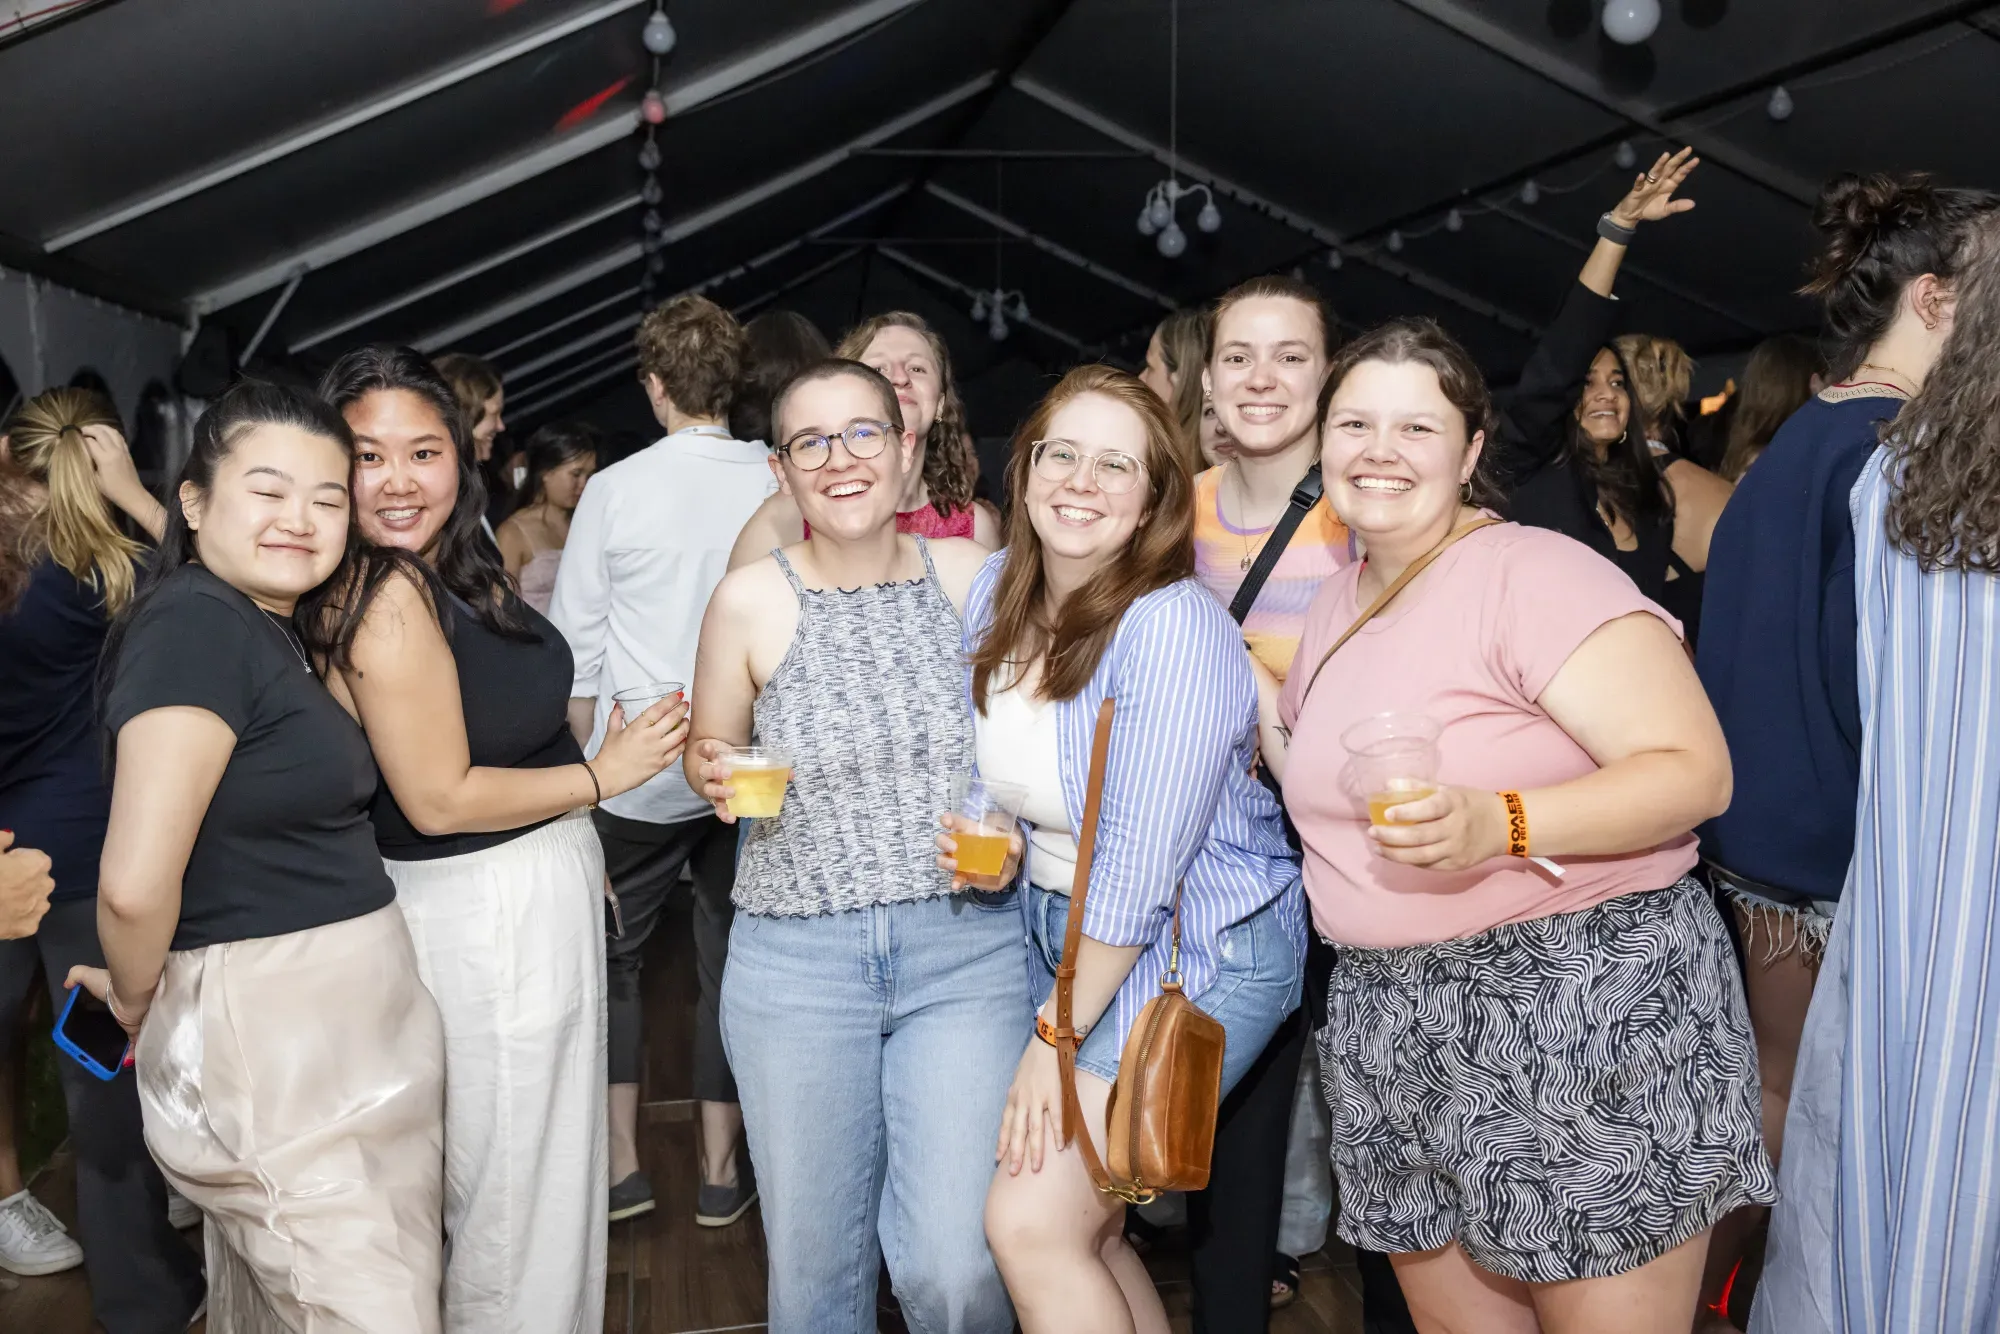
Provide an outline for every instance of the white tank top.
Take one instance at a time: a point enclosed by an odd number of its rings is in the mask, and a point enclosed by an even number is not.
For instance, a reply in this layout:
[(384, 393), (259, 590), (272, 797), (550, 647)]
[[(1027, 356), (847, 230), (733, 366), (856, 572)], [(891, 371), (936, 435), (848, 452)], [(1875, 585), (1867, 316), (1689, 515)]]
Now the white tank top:
[(976, 717), (976, 753), (981, 776), (1018, 785), (1028, 790), (1022, 816), (1031, 828), (1028, 856), (1029, 879), (1038, 887), (1066, 894), (1072, 890), (1077, 858), (1077, 848), (1062, 789), (1057, 706), (1016, 687), (990, 695), (985, 715)]

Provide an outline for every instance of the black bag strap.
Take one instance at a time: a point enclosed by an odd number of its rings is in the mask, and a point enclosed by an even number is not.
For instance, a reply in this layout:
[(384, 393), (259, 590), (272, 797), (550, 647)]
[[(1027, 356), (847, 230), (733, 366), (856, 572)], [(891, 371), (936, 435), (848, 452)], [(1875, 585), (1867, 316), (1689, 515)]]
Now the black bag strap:
[(1257, 597), (1306, 515), (1323, 496), (1322, 466), (1316, 460), (1292, 492), (1286, 509), (1268, 536), (1229, 606), (1229, 614), (1240, 625), (1253, 607)]

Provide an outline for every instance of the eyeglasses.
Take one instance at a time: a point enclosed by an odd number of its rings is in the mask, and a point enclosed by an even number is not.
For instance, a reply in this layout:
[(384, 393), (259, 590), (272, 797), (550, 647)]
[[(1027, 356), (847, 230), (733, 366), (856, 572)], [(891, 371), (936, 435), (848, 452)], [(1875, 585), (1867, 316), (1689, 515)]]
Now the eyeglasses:
[(834, 442), (842, 442), (851, 457), (857, 460), (873, 459), (883, 452), (894, 430), (888, 423), (868, 420), (856, 420), (843, 430), (829, 435), (810, 433), (797, 436), (782, 445), (779, 452), (801, 471), (809, 472), (821, 469), (831, 460)]
[(1122, 451), (1108, 451), (1089, 455), (1073, 442), (1059, 439), (1044, 439), (1033, 443), (1032, 463), (1035, 473), (1044, 480), (1054, 483), (1067, 482), (1087, 464), (1095, 487), (1108, 494), (1128, 494), (1137, 486), (1144, 472), (1144, 464), (1137, 458)]

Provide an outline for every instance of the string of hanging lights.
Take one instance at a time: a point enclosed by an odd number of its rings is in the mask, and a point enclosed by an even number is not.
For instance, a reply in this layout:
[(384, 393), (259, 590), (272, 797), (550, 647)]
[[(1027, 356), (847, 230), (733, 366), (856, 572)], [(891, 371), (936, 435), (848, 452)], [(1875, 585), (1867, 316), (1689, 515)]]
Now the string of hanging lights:
[(657, 281), (664, 272), (665, 220), (658, 210), (665, 193), (658, 174), (664, 160), (657, 141), (657, 129), (667, 119), (668, 107), (661, 87), (664, 58), (677, 46), (677, 34), (664, 9), (664, 0), (656, 0), (653, 11), (646, 21), (641, 34), (642, 44), (651, 57), (651, 83), (640, 104), (640, 118), (647, 128), (636, 161), (644, 177), (639, 194), (646, 207), (640, 219), (646, 258), (641, 288), (641, 305), (651, 306)]

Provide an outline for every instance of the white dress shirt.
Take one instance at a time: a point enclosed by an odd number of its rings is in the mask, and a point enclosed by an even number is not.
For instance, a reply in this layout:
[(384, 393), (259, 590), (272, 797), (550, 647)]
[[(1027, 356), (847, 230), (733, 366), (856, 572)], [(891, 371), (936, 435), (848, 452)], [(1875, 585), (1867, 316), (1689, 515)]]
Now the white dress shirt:
[[(576, 661), (571, 697), (596, 697), (594, 729), (585, 753), (596, 754), (617, 692), (655, 682), (679, 681), (691, 687), (701, 622), (710, 596), (726, 571), (728, 555), (743, 526), (776, 486), (764, 443), (736, 441), (720, 426), (696, 426), (675, 433), (590, 478), (573, 518), (553, 596), (550, 618), (566, 637)], [(613, 815), (654, 823), (678, 823), (711, 809), (689, 786), (678, 764), (641, 787), (602, 802)]]

